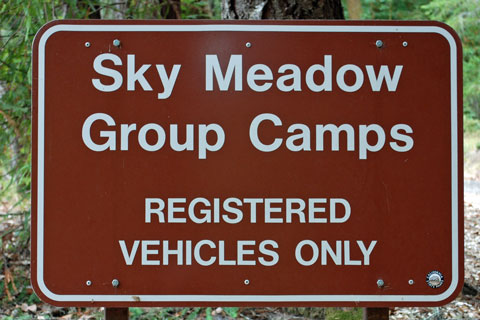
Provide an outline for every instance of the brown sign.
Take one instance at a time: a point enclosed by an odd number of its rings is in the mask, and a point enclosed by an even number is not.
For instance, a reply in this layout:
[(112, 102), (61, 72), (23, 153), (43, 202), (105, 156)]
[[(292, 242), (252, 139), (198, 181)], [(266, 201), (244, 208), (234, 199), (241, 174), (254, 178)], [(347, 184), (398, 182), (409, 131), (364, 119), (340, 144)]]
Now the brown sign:
[(308, 305), (315, 306), (350, 305), (373, 306), (414, 305), (440, 305), (456, 297), (463, 282), (462, 97), (461, 45), (453, 30), (436, 22), (321, 22), (317, 21), (261, 22), (58, 21), (41, 28), (34, 43), (33, 86), (32, 283), (39, 297), (55, 305), (116, 306), (155, 305)]

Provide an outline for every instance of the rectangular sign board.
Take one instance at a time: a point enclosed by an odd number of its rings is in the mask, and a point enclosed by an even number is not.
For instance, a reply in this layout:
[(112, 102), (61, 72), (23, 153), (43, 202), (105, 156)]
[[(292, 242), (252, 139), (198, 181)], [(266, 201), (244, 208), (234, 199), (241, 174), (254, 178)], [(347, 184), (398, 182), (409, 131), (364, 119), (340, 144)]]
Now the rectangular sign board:
[(68, 306), (179, 306), (218, 305), (257, 306), (355, 306), (440, 305), (455, 298), (463, 284), (462, 52), (459, 39), (449, 27), (437, 22), (243, 21), (55, 21), (40, 29), (34, 43), (33, 66), (32, 282), (37, 294), (50, 304)]

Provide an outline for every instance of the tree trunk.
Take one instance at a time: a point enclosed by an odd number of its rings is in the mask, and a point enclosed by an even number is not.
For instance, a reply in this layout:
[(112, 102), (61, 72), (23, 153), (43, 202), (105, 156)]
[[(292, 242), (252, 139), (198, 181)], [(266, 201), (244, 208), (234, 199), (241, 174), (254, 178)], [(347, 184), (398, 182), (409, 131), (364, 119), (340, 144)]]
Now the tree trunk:
[(160, 5), (161, 5), (160, 9), (161, 17), (164, 19), (181, 19), (181, 15), (180, 0), (159, 0)]
[(251, 20), (270, 19), (344, 19), (343, 10), (341, 0), (222, 0), (222, 19), (247, 19)]
[(101, 10), (100, 12), (101, 7), (97, 1), (93, 1), (81, 0), (77, 2), (77, 7), (82, 10), (86, 10), (86, 16), (83, 18), (92, 19), (101, 19)]
[(361, 7), (361, 1), (359, 0), (347, 0), (347, 2), (346, 4), (349, 16), (349, 19), (353, 19), (356, 20), (361, 19), (362, 8)]
[[(239, 19), (244, 20), (279, 19), (344, 19), (343, 7), (340, 0), (222, 0), (222, 19), (233, 20)], [(298, 314), (303, 317), (312, 317), (320, 319), (325, 319), (325, 308), (285, 308), (287, 312)]]

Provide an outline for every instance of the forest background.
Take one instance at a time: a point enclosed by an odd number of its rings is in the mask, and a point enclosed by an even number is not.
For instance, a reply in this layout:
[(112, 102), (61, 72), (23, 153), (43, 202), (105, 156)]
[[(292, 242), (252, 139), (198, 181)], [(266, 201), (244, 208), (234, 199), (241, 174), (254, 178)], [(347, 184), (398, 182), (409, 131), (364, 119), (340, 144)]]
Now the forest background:
[[(0, 4), (0, 251), (0, 318), (11, 319), (26, 319), (42, 317), (46, 319), (58, 317), (74, 318), (90, 316), (94, 318), (99, 315), (98, 310), (75, 309), (58, 311), (43, 305), (32, 291), (29, 282), (30, 208), (31, 138), (31, 45), (36, 32), (46, 22), (57, 19), (221, 19), (221, 0), (65, 0), (28, 0), (2, 0)], [(465, 154), (475, 154), (480, 148), (480, 0), (344, 0), (342, 2), (346, 19), (391, 20), (435, 20), (443, 22), (454, 28), (459, 35), (463, 45), (464, 91), (464, 128)], [(175, 318), (194, 318), (198, 316), (209, 318), (216, 316), (239, 317), (243, 313), (237, 308), (224, 308), (219, 310), (210, 308), (146, 310), (138, 308), (131, 308), (131, 319)], [(334, 319), (360, 319), (359, 310), (341, 311), (322, 311), (293, 310), (303, 316), (320, 317)], [(466, 172), (467, 177), (478, 178), (479, 157), (473, 165), (473, 170)]]

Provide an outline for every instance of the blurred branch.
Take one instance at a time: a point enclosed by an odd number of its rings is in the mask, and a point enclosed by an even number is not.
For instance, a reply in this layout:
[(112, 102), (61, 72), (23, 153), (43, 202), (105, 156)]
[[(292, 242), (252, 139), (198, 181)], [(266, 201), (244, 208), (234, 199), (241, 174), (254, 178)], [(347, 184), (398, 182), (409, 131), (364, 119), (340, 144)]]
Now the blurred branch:
[(16, 136), (19, 137), (21, 136), (21, 134), (19, 130), (15, 121), (6, 113), (2, 110), (0, 108), (0, 114), (7, 120), (8, 124), (12, 127), (14, 131)]
[(0, 213), (0, 216), (23, 216), (30, 213), (29, 211), (25, 211), (21, 212), (14, 212), (10, 213), (8, 212), (4, 213)]

